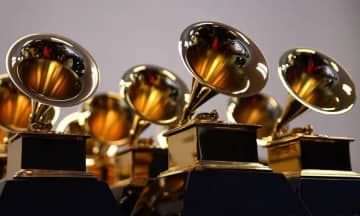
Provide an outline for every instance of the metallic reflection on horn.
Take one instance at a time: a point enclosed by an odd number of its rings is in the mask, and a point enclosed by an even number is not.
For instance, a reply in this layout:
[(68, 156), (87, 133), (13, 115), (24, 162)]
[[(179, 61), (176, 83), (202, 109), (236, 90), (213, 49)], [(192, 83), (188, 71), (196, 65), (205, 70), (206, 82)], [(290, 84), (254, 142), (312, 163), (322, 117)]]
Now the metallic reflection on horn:
[(91, 136), (100, 141), (109, 144), (124, 144), (123, 139), (128, 137), (133, 118), (133, 114), (132, 111), (121, 97), (121, 96), (115, 93), (107, 92), (109, 93), (99, 94), (85, 102), (82, 108), (83, 111), (89, 112), (88, 118), (85, 119), (86, 129)]
[(231, 27), (220, 23), (212, 22), (200, 22), (189, 26), (181, 34), (179, 45), (180, 54), (185, 65), (194, 77), (191, 92), (190, 100), (185, 107), (182, 114), (180, 123), (186, 123), (191, 117), (197, 108), (206, 101), (218, 93), (234, 96), (244, 97), (253, 95), (259, 92), (264, 86), (268, 78), (268, 67), (264, 57), (255, 44), (246, 35)]
[(260, 93), (249, 97), (238, 98), (240, 97), (231, 97), (227, 109), (227, 118), (230, 122), (237, 123), (241, 123), (254, 124), (261, 125), (261, 128), (257, 130), (257, 135), (258, 139), (262, 139), (271, 135), (276, 121), (280, 116), (282, 112), (282, 109), (279, 104), (274, 98), (264, 94)]
[(281, 116), (278, 120), (273, 130), (273, 137), (281, 136), (281, 128), (303, 112), (309, 108), (315, 111), (326, 114), (338, 114), (343, 113), (351, 109), (355, 103), (356, 93), (354, 84), (350, 77), (341, 66), (329, 57), (317, 51), (310, 49), (302, 49), (298, 48), (287, 51), (283, 54), (280, 59), (278, 70), (281, 81), (289, 93), (288, 101), (284, 110)]
[(86, 153), (87, 167), (88, 171), (94, 174), (100, 179), (105, 181), (111, 185), (116, 182), (115, 164), (114, 157), (118, 150), (123, 148), (119, 145), (127, 144), (130, 127), (132, 122), (133, 114), (127, 105), (118, 94), (111, 92), (106, 93), (98, 94), (88, 100), (84, 103), (80, 112), (72, 113), (63, 119), (58, 126), (57, 131), (67, 133), (86, 135), (92, 137), (87, 140), (86, 149)]
[[(31, 112), (31, 100), (25, 95), (17, 89), (10, 79), (7, 74), (2, 74), (0, 77), (0, 144), (0, 171), (0, 178), (5, 175), (5, 170), (7, 158), (7, 145), (10, 138), (18, 132), (27, 131)], [(55, 123), (59, 116), (59, 107), (52, 107), (46, 114), (39, 119), (42, 122), (48, 122)]]
[(130, 68), (124, 75), (120, 83), (120, 92), (132, 110), (136, 113), (133, 122), (130, 133), (130, 143), (135, 144), (141, 132), (151, 123), (163, 125), (170, 125), (177, 121), (185, 102), (185, 95), (188, 91), (185, 84), (175, 75), (167, 69), (153, 65), (141, 65)]
[(75, 42), (62, 36), (51, 34), (32, 34), (21, 38), (12, 45), (7, 54), (7, 69), (11, 79), (19, 90), (32, 99), (32, 111), (30, 125), (30, 130), (40, 130), (49, 131), (53, 125), (41, 122), (40, 120), (48, 111), (50, 106), (71, 106), (81, 103), (93, 94), (98, 84), (98, 69), (93, 59), (88, 52)]

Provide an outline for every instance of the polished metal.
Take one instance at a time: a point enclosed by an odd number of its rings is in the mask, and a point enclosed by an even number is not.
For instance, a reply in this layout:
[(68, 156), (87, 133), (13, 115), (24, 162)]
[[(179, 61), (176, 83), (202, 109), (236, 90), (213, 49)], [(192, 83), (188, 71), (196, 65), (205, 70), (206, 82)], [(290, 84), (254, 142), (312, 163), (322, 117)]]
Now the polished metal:
[(247, 97), (231, 97), (229, 101), (226, 114), (229, 121), (233, 123), (239, 123), (256, 124), (261, 126), (257, 132), (257, 136), (259, 139), (267, 137), (271, 135), (273, 131), (274, 126), (277, 120), (280, 116), (282, 112), (282, 108), (276, 100), (277, 99), (262, 93), (260, 93), (255, 95)]
[(120, 95), (112, 92), (106, 92), (108, 93), (98, 94), (91, 98), (82, 105), (82, 111), (89, 112), (88, 116), (85, 120), (85, 125), (87, 133), (101, 142), (108, 144), (116, 144), (116, 142), (126, 138), (129, 136), (129, 132), (132, 124), (133, 118), (133, 112), (128, 106)]
[(196, 109), (198, 107), (206, 101), (218, 93), (234, 96), (244, 97), (253, 95), (259, 92), (264, 86), (268, 78), (268, 67), (264, 57), (255, 44), (249, 38), (239, 31), (231, 27), (224, 24), (213, 22), (200, 22), (189, 26), (181, 33), (179, 44), (179, 49), (183, 62), (194, 78), (193, 81), (190, 99), (184, 109), (180, 118), (180, 124), (183, 124), (190, 120)]
[(7, 70), (11, 79), (19, 90), (32, 99), (32, 110), (30, 128), (32, 130), (39, 130), (50, 131), (52, 126), (48, 124), (41, 123), (40, 118), (49, 111), (49, 106), (72, 106), (80, 103), (84, 101), (93, 94), (98, 84), (98, 69), (93, 59), (87, 51), (75, 42), (62, 36), (51, 34), (32, 34), (21, 38), (12, 45), (7, 53), (6, 62)]
[(183, 81), (178, 78), (175, 74), (164, 68), (153, 65), (139, 65), (129, 69), (124, 75), (120, 83), (120, 92), (129, 106), (135, 113), (133, 124), (130, 131), (130, 141), (132, 144), (137, 142), (140, 134), (151, 123), (163, 125), (170, 125), (177, 122), (182, 109), (185, 105), (185, 95), (188, 91)]
[(355, 103), (356, 95), (355, 85), (350, 77), (342, 67), (331, 58), (315, 50), (311, 49), (296, 48), (285, 52), (280, 58), (278, 70), (280, 78), (282, 82), (289, 94), (288, 101), (286, 106), (280, 118), (278, 119), (273, 131), (275, 137), (279, 135), (279, 130), (293, 119), (309, 108), (315, 111), (326, 114), (338, 114), (343, 113), (351, 109)]
[[(5, 170), (6, 163), (7, 159), (7, 145), (12, 136), (19, 132), (23, 132), (28, 130), (29, 122), (32, 109), (31, 104), (31, 100), (29, 98), (16, 88), (7, 74), (2, 74), (0, 78), (0, 135), (0, 169), (1, 170)], [(59, 116), (59, 107), (52, 107), (49, 111), (38, 120), (41, 122), (46, 123), (55, 123)], [(5, 175), (2, 175), (0, 171), (0, 178)]]

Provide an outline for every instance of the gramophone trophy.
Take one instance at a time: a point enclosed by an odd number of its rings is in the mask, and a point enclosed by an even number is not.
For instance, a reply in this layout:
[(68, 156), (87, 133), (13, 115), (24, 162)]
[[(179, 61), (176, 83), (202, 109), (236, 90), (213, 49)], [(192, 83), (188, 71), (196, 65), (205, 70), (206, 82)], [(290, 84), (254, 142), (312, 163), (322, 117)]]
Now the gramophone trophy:
[[(168, 139), (169, 155), (177, 166), (173, 167), (162, 173), (145, 187), (133, 211), (133, 215), (269, 215), (308, 215), (283, 176), (284, 175), (272, 173), (270, 169), (258, 162), (256, 138), (256, 132), (259, 126), (247, 124), (230, 124), (219, 120), (216, 111), (209, 113), (201, 113), (193, 117), (197, 108), (210, 98), (218, 93), (234, 96), (250, 96), (259, 92), (266, 83), (268, 76), (268, 68), (265, 59), (260, 51), (249, 38), (234, 28), (223, 24), (212, 22), (200, 22), (187, 27), (181, 35), (179, 47), (183, 62), (194, 78), (190, 98), (183, 110), (177, 126), (169, 130), (164, 134)], [(272, 202), (275, 195), (277, 202)]]
[(112, 185), (124, 177), (124, 171), (118, 167), (115, 158), (116, 152), (128, 143), (128, 138), (133, 116), (132, 112), (123, 99), (119, 94), (111, 92), (105, 92), (107, 93), (98, 94), (88, 100), (84, 103), (80, 112), (72, 113), (62, 120), (56, 130), (66, 133), (88, 135), (90, 136), (86, 144), (86, 166), (88, 171), (109, 184)]
[[(9, 178), (16, 174), (19, 170), (10, 166), (8, 170), (6, 169), (7, 163), (7, 144), (17, 132), (23, 132), (28, 130), (28, 125), (31, 112), (31, 100), (25, 95), (17, 89), (10, 79), (7, 74), (2, 74), (4, 75), (0, 75), (0, 120), (1, 134), (0, 138), (1, 142), (0, 146), (1, 162), (1, 170), (0, 178), (5, 176), (6, 172)], [(57, 107), (53, 107), (41, 118), (42, 122), (49, 122), (53, 124), (57, 119), (59, 115), (59, 110)]]
[(116, 153), (116, 161), (119, 168), (120, 172), (124, 173), (122, 181), (117, 182), (112, 188), (113, 193), (118, 201), (122, 213), (129, 215), (131, 212), (140, 192), (147, 183), (149, 179), (155, 178), (160, 172), (168, 169), (168, 150), (154, 144), (152, 138), (140, 138), (141, 133), (152, 123), (165, 126), (174, 124), (178, 120), (181, 110), (185, 103), (185, 95), (188, 91), (185, 84), (177, 76), (167, 69), (158, 66), (145, 64), (131, 67), (124, 75), (120, 83), (120, 90), (121, 94), (134, 113), (132, 125), (129, 132), (128, 143), (124, 148)]
[(52, 123), (47, 117), (52, 106), (71, 106), (82, 102), (92, 95), (96, 89), (98, 82), (98, 70), (94, 61), (88, 52), (75, 42), (62, 36), (50, 34), (33, 34), (24, 37), (15, 42), (9, 50), (7, 56), (7, 68), (10, 78), (18, 89), (31, 99), (31, 113), (29, 122), (28, 131), (20, 133), (8, 143), (8, 167), (19, 167), (19, 171), (11, 178), (3, 182), (0, 198), (0, 209), (1, 215), (61, 215), (76, 214), (97, 215), (101, 214), (110, 215), (117, 215), (116, 203), (109, 189), (105, 183), (97, 181), (95, 177), (85, 172), (85, 142), (87, 137), (79, 135), (73, 135), (59, 134), (52, 132)]
[(274, 171), (284, 173), (290, 180), (312, 214), (317, 215), (355, 215), (360, 213), (360, 208), (357, 201), (360, 193), (360, 174), (351, 171), (349, 144), (353, 139), (344, 137), (333, 137), (314, 133), (312, 127), (296, 128), (290, 131), (284, 130), (284, 125), (286, 125), (293, 119), (309, 108), (315, 111), (326, 114), (341, 114), (351, 109), (354, 105), (356, 94), (354, 84), (343, 68), (331, 58), (317, 51), (310, 49), (292, 49), (282, 55), (278, 68), (281, 81), (289, 93), (287, 105), (275, 124), (271, 141), (267, 143), (269, 165)]

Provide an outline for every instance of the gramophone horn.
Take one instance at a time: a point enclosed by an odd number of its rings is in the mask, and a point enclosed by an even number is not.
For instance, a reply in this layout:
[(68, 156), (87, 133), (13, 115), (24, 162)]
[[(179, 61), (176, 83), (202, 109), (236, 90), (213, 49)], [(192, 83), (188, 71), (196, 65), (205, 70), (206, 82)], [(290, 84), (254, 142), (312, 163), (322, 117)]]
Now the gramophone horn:
[(31, 129), (37, 129), (45, 125), (38, 124), (39, 119), (49, 110), (49, 106), (70, 106), (81, 103), (93, 94), (98, 84), (98, 69), (93, 59), (88, 52), (75, 42), (62, 36), (51, 34), (33, 34), (24, 37), (15, 42), (10, 48), (7, 54), (7, 69), (11, 79), (19, 90), (29, 97), (33, 99), (33, 109), (31, 117)]
[(82, 110), (89, 112), (88, 116), (85, 120), (86, 130), (92, 136), (96, 139), (102, 142), (109, 144), (116, 144), (116, 141), (120, 141), (125, 138), (129, 136), (129, 132), (132, 124), (133, 118), (133, 113), (121, 96), (118, 94), (110, 92), (107, 93), (99, 94), (91, 98), (84, 103)]
[(288, 102), (280, 118), (278, 119), (273, 131), (274, 135), (285, 125), (300, 114), (309, 108), (315, 111), (326, 114), (336, 114), (343, 113), (349, 110), (353, 107), (356, 97), (355, 87), (350, 77), (341, 66), (329, 57), (317, 51), (310, 49), (302, 49), (298, 48), (287, 51), (283, 54), (280, 59), (278, 70), (281, 81), (289, 93)]
[(188, 92), (185, 84), (175, 75), (167, 69), (153, 65), (140, 65), (131, 68), (125, 73), (120, 83), (120, 90), (122, 95), (129, 106), (135, 113), (132, 127), (131, 128), (131, 137), (136, 139), (141, 132), (151, 123), (149, 122), (162, 125), (170, 125), (177, 121), (182, 109), (185, 104), (185, 94)]
[(181, 34), (179, 45), (180, 54), (185, 65), (194, 77), (190, 99), (183, 112), (181, 118), (182, 123), (187, 122), (197, 107), (216, 94), (221, 93), (232, 96), (239, 96), (243, 97), (253, 95), (260, 91), (264, 86), (268, 78), (268, 67), (264, 57), (255, 44), (246, 35), (231, 27), (220, 23), (212, 22), (200, 22), (189, 26)]
[[(0, 126), (4, 128), (9, 132), (17, 132), (26, 131), (28, 128), (31, 111), (31, 100), (25, 95), (20, 91), (15, 86), (10, 79), (7, 74), (2, 74), (4, 75), (0, 75)], [(53, 107), (39, 120), (42, 122), (48, 122), (55, 123), (59, 116), (59, 110), (57, 107)]]
[(266, 137), (271, 136), (276, 120), (281, 116), (282, 110), (278, 102), (274, 98), (264, 94), (260, 93), (252, 96), (239, 98), (240, 97), (231, 97), (227, 109), (227, 118), (230, 122), (237, 123), (257, 124), (263, 126), (257, 130), (257, 137), (261, 139), (262, 138)]

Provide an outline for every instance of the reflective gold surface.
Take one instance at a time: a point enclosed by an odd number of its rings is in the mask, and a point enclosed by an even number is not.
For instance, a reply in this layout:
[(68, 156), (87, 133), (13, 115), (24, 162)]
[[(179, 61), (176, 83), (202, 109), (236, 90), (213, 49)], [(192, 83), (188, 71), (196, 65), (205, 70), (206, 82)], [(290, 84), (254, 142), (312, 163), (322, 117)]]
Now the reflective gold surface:
[(278, 71), (281, 80), (289, 93), (289, 98), (283, 113), (274, 129), (274, 134), (290, 121), (308, 108), (326, 114), (338, 114), (343, 113), (351, 109), (355, 103), (356, 95), (355, 86), (350, 77), (341, 66), (329, 57), (317, 51), (310, 49), (301, 49), (299, 48), (290, 50), (284, 53), (280, 59)]
[(184, 62), (190, 72), (201, 82), (222, 93), (232, 95), (252, 95), (263, 89), (268, 77), (268, 68), (264, 57), (254, 43), (246, 36), (237, 30), (229, 26), (223, 24), (212, 22), (196, 23), (186, 28), (181, 35), (180, 40), (180, 51)]
[(14, 43), (10, 48), (7, 54), (7, 69), (11, 79), (17, 87), (29, 97), (41, 103), (56, 106), (70, 106), (78, 104), (84, 101), (94, 93), (97, 87), (99, 74), (98, 69), (94, 60), (88, 52), (77, 43), (63, 36), (52, 34), (33, 34), (24, 36)]
[(132, 118), (133, 113), (120, 96), (120, 95), (113, 93), (106, 93), (104, 94), (99, 94), (94, 97), (88, 101), (84, 104), (83, 109), (90, 113), (87, 119), (85, 120), (88, 133), (97, 139), (103, 142), (109, 142), (119, 140), (128, 137), (132, 122)]
[(275, 124), (277, 119), (280, 117), (282, 110), (278, 102), (273, 98), (264, 94), (258, 94), (248, 97), (238, 98), (240, 97), (232, 97), (229, 102), (227, 109), (227, 117), (231, 122), (252, 124), (256, 124), (262, 126), (257, 131), (257, 137), (260, 138), (266, 137), (271, 135)]
[(2, 75), (0, 78), (0, 125), (6, 128), (11, 131), (23, 131), (27, 130), (29, 123), (29, 119), (31, 111), (31, 103), (30, 99), (18, 90), (7, 75)]
[(71, 98), (77, 95), (81, 89), (81, 85), (80, 78), (76, 74), (69, 70), (65, 67), (59, 62), (53, 60), (41, 59), (29, 59), (22, 61), (19, 65), (18, 71), (19, 77), (27, 88), (34, 92), (52, 99), (62, 100)]
[(284, 84), (293, 96), (294, 96), (305, 105), (317, 111), (329, 114), (346, 112), (348, 110), (355, 104), (356, 93), (354, 84), (349, 76), (342, 67), (329, 57), (317, 51), (308, 49), (294, 49), (287, 52), (280, 58), (279, 69), (279, 73)]
[(239, 31), (229, 26), (220, 23), (210, 22), (201, 22), (188, 26), (182, 33), (180, 37), (179, 48), (182, 59), (185, 65), (194, 77), (190, 100), (184, 109), (180, 119), (182, 124), (186, 123), (191, 117), (197, 108), (211, 97), (218, 93), (241, 97), (254, 95), (262, 89), (267, 81), (268, 77), (268, 67), (264, 57), (260, 51), (252, 41)]
[(7, 69), (10, 78), (18, 89), (32, 99), (31, 105), (32, 109), (30, 120), (30, 130), (47, 132), (51, 130), (52, 126), (51, 122), (43, 118), (51, 110), (50, 106), (70, 106), (78, 104), (90, 97), (96, 90), (98, 83), (98, 70), (94, 60), (88, 52), (75, 42), (62, 36), (51, 34), (32, 34), (21, 38), (12, 45), (9, 50), (6, 57)]
[(181, 110), (185, 103), (184, 100), (184, 96), (187, 91), (186, 85), (177, 77), (171, 72), (166, 69), (152, 65), (139, 65), (141, 66), (136, 66), (128, 70), (124, 76), (120, 85), (127, 102), (132, 109), (144, 119), (157, 124), (170, 124), (176, 121)]

